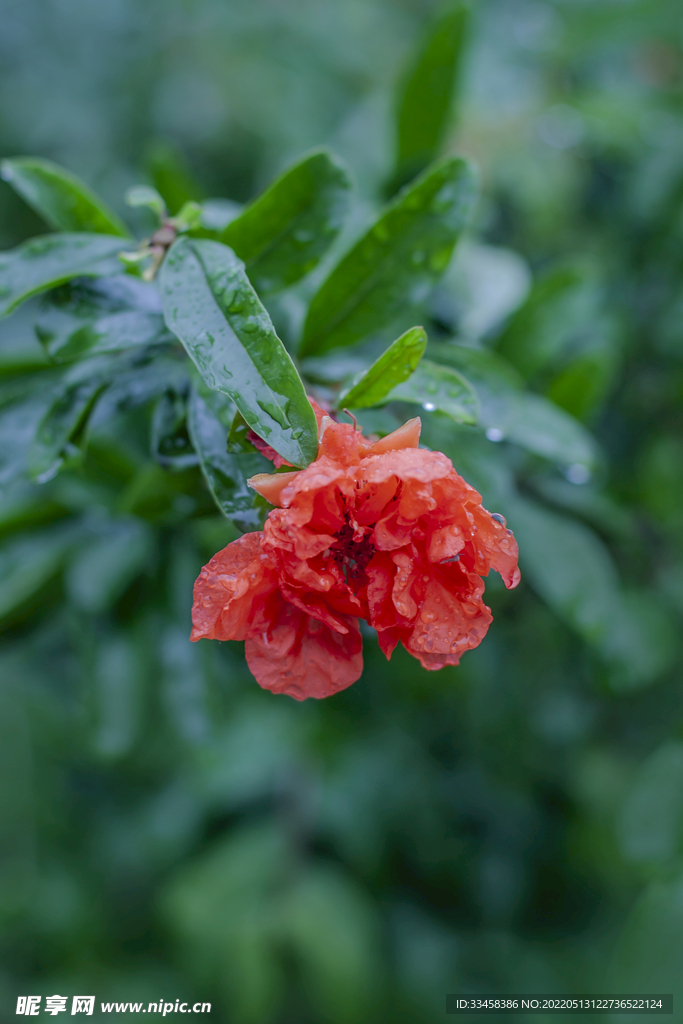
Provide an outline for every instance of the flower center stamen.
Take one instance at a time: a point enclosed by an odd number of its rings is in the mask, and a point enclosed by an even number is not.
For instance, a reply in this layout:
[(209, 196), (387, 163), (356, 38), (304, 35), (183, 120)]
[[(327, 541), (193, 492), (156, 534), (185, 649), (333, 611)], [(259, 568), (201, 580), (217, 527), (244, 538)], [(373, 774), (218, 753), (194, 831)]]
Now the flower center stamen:
[(363, 537), (360, 541), (354, 540), (354, 528), (347, 522), (335, 535), (337, 542), (330, 550), (330, 556), (340, 567), (349, 586), (355, 591), (366, 584), (368, 580), (365, 569), (375, 552), (375, 548), (368, 537)]

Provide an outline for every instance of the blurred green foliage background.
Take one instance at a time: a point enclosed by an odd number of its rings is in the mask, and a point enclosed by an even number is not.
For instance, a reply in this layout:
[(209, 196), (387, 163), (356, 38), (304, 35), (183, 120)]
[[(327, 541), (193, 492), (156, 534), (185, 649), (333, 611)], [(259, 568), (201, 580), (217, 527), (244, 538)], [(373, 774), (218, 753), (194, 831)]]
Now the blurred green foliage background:
[[(520, 543), (523, 584), (509, 595), (491, 578), (486, 594), (496, 616), (487, 639), (456, 668), (428, 674), (398, 650), (388, 666), (369, 636), (364, 676), (353, 688), (323, 702), (299, 704), (257, 688), (237, 644), (187, 643), (192, 583), (202, 564), (235, 534), (215, 512), (195, 469), (169, 474), (149, 455), (147, 407), (93, 431), (85, 463), (45, 485), (9, 485), (0, 504), (0, 678), (0, 1002), (8, 1019), (20, 993), (91, 993), (108, 1000), (211, 1000), (214, 1020), (233, 1024), (423, 1024), (443, 1020), (446, 992), (675, 992), (675, 1020), (683, 1019), (683, 762), (680, 649), (683, 608), (683, 14), (674, 0), (480, 0), (473, 11), (456, 91), (456, 114), (439, 147), (477, 159), (484, 189), (474, 225), (432, 299), (425, 324), (444, 357), (451, 337), (483, 353), (482, 415), (489, 437), (426, 414), (425, 435), (506, 516)], [(421, 156), (394, 144), (396, 96), (410, 99), (405, 70), (440, 9), (426, 0), (5, 0), (0, 17), (0, 143), (3, 153), (48, 156), (79, 174), (121, 212), (126, 186), (153, 181), (174, 208), (187, 198), (220, 196), (244, 202), (306, 148), (326, 143), (350, 164), (358, 187), (349, 238)], [(581, 421), (598, 442), (592, 474), (581, 457), (563, 464), (529, 393), (546, 397)], [(22, 309), (0, 326), (0, 371), (8, 381), (46, 360)], [(37, 217), (4, 185), (0, 195), (2, 248), (45, 230)], [(514, 368), (496, 388), (488, 358), (494, 350)], [(0, 441), (5, 456), (15, 441), (6, 431)]]

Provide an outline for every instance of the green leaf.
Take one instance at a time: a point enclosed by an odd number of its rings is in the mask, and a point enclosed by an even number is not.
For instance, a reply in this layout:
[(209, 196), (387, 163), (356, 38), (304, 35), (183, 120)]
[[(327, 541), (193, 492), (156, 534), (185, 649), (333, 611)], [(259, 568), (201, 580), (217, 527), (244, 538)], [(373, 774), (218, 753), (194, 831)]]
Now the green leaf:
[(600, 647), (621, 607), (617, 571), (607, 549), (597, 536), (583, 524), (555, 514), (534, 503), (518, 497), (509, 502), (511, 526), (518, 542), (523, 575), (546, 602), (562, 619), (594, 645)]
[(470, 348), (449, 343), (430, 344), (428, 352), (437, 362), (453, 367), (466, 375), (476, 388), (480, 403), (479, 425), (492, 440), (514, 442), (529, 451), (567, 466), (581, 466), (589, 470), (598, 460), (597, 445), (588, 431), (570, 415), (544, 397), (523, 390), (523, 380), (507, 362), (488, 350)]
[(470, 9), (463, 2), (449, 3), (438, 13), (415, 57), (399, 89), (397, 117), (397, 165), (394, 183), (397, 188), (423, 170), (438, 153), (446, 132), (453, 118), (458, 99), (456, 87), (466, 43)]
[(587, 470), (595, 466), (598, 456), (597, 445), (587, 430), (565, 411), (539, 395), (526, 392), (509, 396), (505, 403), (500, 403), (494, 415), (487, 416), (485, 429), (494, 437), (511, 441), (533, 453), (569, 466), (583, 467)]
[(182, 470), (198, 464), (199, 459), (192, 445), (187, 429), (186, 418), (187, 408), (185, 398), (180, 394), (173, 392), (166, 392), (157, 400), (152, 417), (151, 438), (152, 455), (159, 464), (169, 469)]
[(117, 277), (94, 280), (80, 280), (63, 285), (43, 297), (39, 315), (35, 323), (35, 332), (52, 360), (62, 363), (101, 353), (116, 352), (174, 340), (164, 323), (157, 287), (120, 273)]
[(188, 427), (193, 446), (199, 457), (201, 467), (208, 486), (220, 511), (243, 532), (261, 529), (264, 517), (264, 505), (255, 506), (256, 495), (247, 485), (247, 480), (258, 473), (272, 471), (272, 464), (258, 453), (232, 453), (227, 450), (228, 430), (214, 414), (199, 394), (193, 392), (190, 399), (188, 413)]
[(109, 315), (66, 332), (57, 330), (53, 320), (44, 316), (36, 325), (36, 332), (51, 358), (58, 363), (66, 363), (92, 355), (117, 352), (173, 340), (160, 314), (152, 314), (135, 311), (128, 311)]
[(223, 232), (228, 225), (239, 216), (244, 208), (241, 204), (225, 199), (216, 198), (206, 200), (200, 204), (200, 227), (193, 229), (191, 233), (193, 237), (206, 237), (215, 240), (220, 240)]
[(448, 158), (428, 169), (415, 184), (400, 193), (369, 230), (338, 263), (312, 300), (304, 328), (300, 351), (301, 356), (317, 354), (338, 346), (349, 345), (384, 330), (401, 314), (424, 301), (449, 262), (454, 246), (471, 212), (476, 192), (475, 174), (471, 165), (462, 159)]
[(182, 342), (209, 388), (228, 394), (252, 429), (292, 465), (305, 466), (317, 456), (317, 427), (314, 413), (293, 362), (275, 332), (269, 317), (249, 282), (242, 263), (229, 248), (219, 243), (182, 237), (173, 245), (162, 267), (160, 282), (166, 324)]
[(157, 219), (161, 222), (167, 213), (166, 206), (163, 198), (156, 189), (145, 185), (132, 186), (127, 190), (125, 198), (128, 205), (132, 207), (145, 207), (149, 209), (156, 215)]
[(198, 201), (202, 199), (201, 191), (193, 180), (181, 153), (166, 141), (157, 140), (152, 144), (147, 153), (146, 164), (153, 185), (165, 202), (168, 209), (175, 214), (187, 201)]
[(383, 402), (400, 401), (419, 405), (427, 412), (440, 411), (456, 422), (463, 424), (476, 424), (478, 413), (478, 403), (476, 394), (468, 381), (453, 369), (423, 360), (409, 379), (395, 387), (384, 397)]
[(10, 401), (0, 409), (0, 488), (4, 488), (14, 480), (26, 474), (29, 452), (37, 430), (51, 403), (54, 392), (50, 385), (39, 387), (33, 382), (36, 393), (22, 400), (22, 396), (17, 396), (17, 401)]
[(391, 345), (368, 370), (354, 380), (353, 385), (340, 393), (337, 403), (338, 407), (363, 408), (379, 404), (393, 387), (407, 380), (415, 370), (424, 352), (428, 340), (423, 327), (412, 327), (398, 338)]
[[(95, 357), (72, 366), (65, 370), (53, 386), (49, 406), (36, 431), (28, 456), (28, 471), (33, 478), (42, 483), (53, 477), (63, 465), (65, 452), (73, 456), (78, 454), (72, 442), (77, 440), (100, 393), (132, 368), (134, 360), (126, 354)], [(155, 366), (155, 376), (163, 380), (162, 371)], [(141, 371), (136, 367), (135, 374)]]
[(67, 232), (87, 232), (118, 236), (129, 238), (130, 232), (114, 212), (86, 185), (75, 175), (49, 160), (27, 157), (5, 159), (0, 166), (0, 174), (31, 207), (55, 230)]
[(26, 242), (17, 248), (0, 254), (0, 316), (7, 314), (28, 298), (77, 277), (102, 277), (122, 271), (122, 266), (116, 255), (126, 246), (118, 236), (79, 234), (58, 234), (37, 237)]
[[(71, 439), (85, 423), (97, 397), (106, 384), (106, 380), (100, 375), (66, 382), (40, 424), (29, 453), (28, 468), (30, 475), (39, 482), (45, 482), (56, 474), (64, 462), (65, 454)], [(76, 454), (70, 448), (68, 454)]]
[(350, 181), (346, 170), (333, 155), (323, 149), (308, 155), (289, 168), (224, 228), (220, 240), (231, 247), (246, 264), (250, 279), (260, 291), (272, 292), (292, 284), (310, 272), (317, 264), (339, 232), (348, 210)]
[(599, 315), (597, 302), (598, 292), (590, 277), (583, 268), (569, 266), (551, 270), (537, 279), (525, 301), (512, 315), (496, 343), (497, 350), (528, 380), (550, 367), (566, 352), (576, 347), (587, 331), (593, 331)]
[(100, 426), (117, 413), (139, 407), (167, 390), (182, 392), (188, 387), (187, 361), (158, 355), (143, 362), (132, 352), (127, 355), (121, 353), (120, 369), (109, 376), (110, 384), (97, 402), (90, 424), (93, 429)]
[(81, 279), (67, 283), (51, 291), (40, 300), (40, 312), (35, 322), (35, 332), (53, 361), (69, 362), (87, 355), (121, 351), (154, 343), (174, 340), (164, 323), (157, 287), (125, 274), (119, 274), (115, 277), (92, 280)]

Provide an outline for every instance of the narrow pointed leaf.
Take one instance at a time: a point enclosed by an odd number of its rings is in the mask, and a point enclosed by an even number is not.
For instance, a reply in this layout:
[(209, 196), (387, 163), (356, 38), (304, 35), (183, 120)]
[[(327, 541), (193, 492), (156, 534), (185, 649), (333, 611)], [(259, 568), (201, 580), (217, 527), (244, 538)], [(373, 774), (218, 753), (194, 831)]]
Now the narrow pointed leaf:
[(27, 157), (5, 159), (0, 166), (0, 174), (30, 206), (55, 230), (70, 232), (89, 232), (130, 237), (130, 232), (116, 214), (83, 182), (70, 172), (49, 160)]
[(102, 277), (122, 271), (122, 266), (116, 255), (126, 246), (120, 237), (81, 233), (47, 235), (31, 239), (17, 248), (0, 254), (0, 316), (7, 314), (31, 296), (55, 287), (76, 277)]
[(397, 188), (420, 172), (437, 156), (447, 130), (454, 117), (458, 99), (456, 92), (466, 42), (470, 8), (463, 2), (448, 3), (440, 11), (419, 48), (399, 90), (397, 117), (397, 167), (394, 182)]
[(301, 356), (317, 354), (338, 346), (350, 345), (384, 330), (400, 314), (424, 301), (449, 262), (454, 246), (471, 212), (476, 191), (473, 167), (465, 160), (449, 158), (433, 166), (412, 186), (399, 194), (365, 235), (339, 262), (312, 300), (304, 328), (301, 349)]
[(249, 277), (258, 290), (272, 292), (292, 284), (310, 272), (317, 264), (339, 232), (348, 209), (350, 182), (346, 169), (328, 152), (321, 150), (310, 154), (289, 168), (223, 229), (220, 240), (231, 247), (246, 264)]
[(423, 360), (410, 378), (390, 391), (382, 401), (402, 401), (421, 405), (424, 410), (429, 412), (440, 411), (456, 422), (463, 424), (477, 424), (478, 404), (477, 396), (469, 382), (453, 369)]
[(212, 495), (220, 511), (242, 531), (246, 532), (261, 529), (264, 516), (264, 507), (255, 505), (256, 494), (247, 485), (247, 480), (257, 473), (270, 471), (273, 465), (259, 454), (237, 453), (228, 452), (227, 447), (228, 430), (212, 411), (200, 395), (193, 391), (188, 408), (188, 427), (193, 446), (199, 457), (201, 468)]
[(413, 374), (424, 352), (428, 340), (423, 327), (412, 327), (392, 343), (392, 344), (369, 369), (356, 379), (351, 387), (341, 392), (338, 398), (338, 407), (363, 408), (379, 404), (395, 386), (404, 382)]
[(269, 317), (248, 280), (243, 264), (227, 246), (212, 241), (182, 237), (174, 244), (162, 267), (160, 283), (166, 323), (183, 344), (209, 388), (228, 394), (253, 430), (294, 466), (305, 466), (317, 456), (317, 430), (315, 416), (292, 360), (275, 332)]

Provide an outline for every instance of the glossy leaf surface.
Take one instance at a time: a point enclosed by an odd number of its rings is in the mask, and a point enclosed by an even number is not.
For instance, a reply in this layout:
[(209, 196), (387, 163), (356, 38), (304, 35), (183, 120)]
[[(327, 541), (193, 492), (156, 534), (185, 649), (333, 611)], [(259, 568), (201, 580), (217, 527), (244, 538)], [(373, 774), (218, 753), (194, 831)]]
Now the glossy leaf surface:
[(115, 277), (91, 280), (83, 279), (62, 286), (44, 296), (40, 304), (40, 313), (35, 324), (35, 331), (50, 358), (56, 362), (69, 362), (86, 356), (141, 347), (152, 343), (174, 340), (164, 323), (157, 287), (122, 273)]
[(400, 313), (423, 302), (450, 259), (455, 244), (471, 212), (476, 192), (474, 171), (469, 163), (460, 159), (447, 159), (433, 166), (410, 187), (399, 194), (370, 229), (337, 264), (312, 300), (304, 328), (300, 351), (302, 356), (317, 354), (338, 346), (350, 345), (384, 329)]
[(186, 420), (187, 408), (184, 396), (172, 392), (166, 392), (157, 400), (152, 417), (151, 440), (152, 454), (156, 461), (165, 468), (180, 470), (197, 465), (199, 461), (188, 434)]
[(408, 379), (415, 370), (424, 352), (428, 340), (423, 327), (413, 327), (400, 336), (380, 357), (372, 366), (353, 382), (351, 387), (340, 393), (338, 400), (338, 407), (345, 405), (354, 408), (361, 408), (373, 406), (381, 402), (393, 387)]
[(423, 360), (409, 379), (392, 389), (382, 401), (401, 401), (419, 405), (427, 412), (440, 411), (459, 424), (476, 424), (478, 412), (477, 396), (469, 382), (460, 374), (449, 367)]
[(55, 230), (69, 232), (87, 232), (130, 237), (130, 233), (118, 216), (83, 182), (75, 175), (49, 160), (31, 157), (19, 157), (3, 160), (0, 166), (0, 174), (45, 221)]
[(350, 181), (346, 170), (335, 157), (323, 150), (308, 155), (288, 169), (279, 177), (237, 217), (226, 226), (220, 240), (230, 246), (246, 264), (250, 279), (261, 291), (274, 291), (292, 284), (313, 269), (334, 239), (342, 226), (348, 207)]
[(438, 14), (412, 64), (402, 84), (399, 94), (397, 117), (397, 172), (398, 184), (418, 173), (436, 156), (457, 105), (456, 87), (465, 46), (470, 9), (462, 2), (447, 4)]
[(100, 376), (67, 382), (49, 409), (38, 428), (29, 454), (28, 467), (31, 476), (39, 482), (49, 479), (58, 471), (64, 460), (64, 452), (71, 438), (83, 423), (97, 396), (106, 384)]
[(588, 469), (596, 464), (598, 457), (597, 445), (587, 430), (567, 412), (544, 397), (524, 390), (522, 380), (514, 369), (505, 360), (488, 350), (474, 349), (459, 345), (443, 343), (429, 346), (429, 354), (437, 362), (454, 367), (466, 375), (476, 387), (481, 406), (479, 424), (493, 441), (512, 441), (533, 453), (566, 465), (580, 465)]
[(169, 327), (183, 343), (207, 385), (230, 396), (252, 429), (289, 462), (297, 466), (306, 466), (317, 455), (317, 431), (315, 417), (294, 364), (275, 332), (269, 317), (250, 284), (242, 263), (228, 247), (211, 241), (181, 238), (172, 248), (162, 268), (160, 282), (165, 319)]
[(121, 272), (122, 266), (116, 255), (126, 246), (118, 236), (79, 233), (41, 236), (30, 240), (13, 250), (0, 254), (0, 315), (5, 315), (28, 298), (77, 277), (98, 277)]

